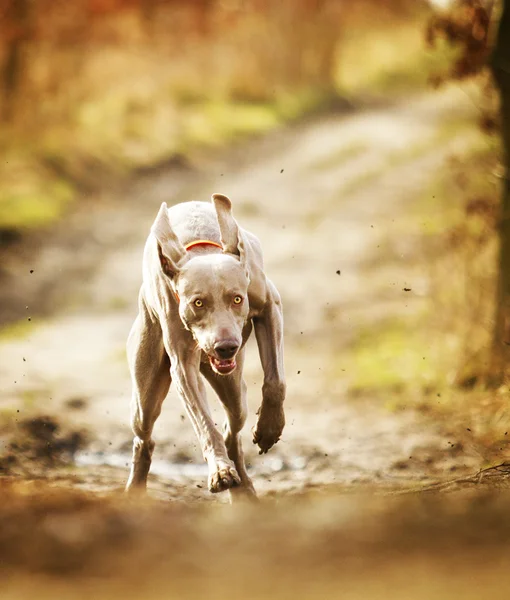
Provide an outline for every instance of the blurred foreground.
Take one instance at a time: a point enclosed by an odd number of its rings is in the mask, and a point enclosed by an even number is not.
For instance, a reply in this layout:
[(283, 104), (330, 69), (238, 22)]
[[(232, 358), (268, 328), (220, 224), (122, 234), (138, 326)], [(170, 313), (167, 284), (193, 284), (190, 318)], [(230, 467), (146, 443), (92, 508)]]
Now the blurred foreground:
[(365, 600), (404, 599), (429, 600), (503, 598), (510, 581), (508, 571), (510, 522), (508, 518), (508, 494), (476, 493), (389, 497), (375, 497), (327, 494), (302, 496), (292, 501), (266, 502), (259, 506), (196, 507), (152, 501), (138, 502), (112, 496), (100, 498), (76, 492), (52, 490), (39, 486), (2, 484), (0, 514), (0, 571), (3, 600), (27, 598), (175, 598), (220, 598), (273, 599), (344, 598)]

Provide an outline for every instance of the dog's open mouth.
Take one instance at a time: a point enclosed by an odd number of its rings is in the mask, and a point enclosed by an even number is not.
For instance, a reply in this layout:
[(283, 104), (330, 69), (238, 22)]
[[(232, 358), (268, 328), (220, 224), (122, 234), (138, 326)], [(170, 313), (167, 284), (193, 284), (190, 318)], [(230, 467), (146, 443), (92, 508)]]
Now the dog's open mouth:
[(209, 356), (209, 360), (213, 370), (219, 374), (225, 375), (229, 374), (235, 370), (236, 366), (236, 362), (235, 358), (226, 359), (222, 360), (215, 358), (217, 357)]

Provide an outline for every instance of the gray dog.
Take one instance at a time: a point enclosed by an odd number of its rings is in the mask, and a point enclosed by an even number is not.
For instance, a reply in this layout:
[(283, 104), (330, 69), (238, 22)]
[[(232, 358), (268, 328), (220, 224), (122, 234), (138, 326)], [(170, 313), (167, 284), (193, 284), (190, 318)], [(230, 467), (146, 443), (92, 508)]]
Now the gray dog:
[[(252, 439), (264, 454), (280, 439), (285, 422), (283, 403), (286, 390), (283, 361), (283, 322), (281, 301), (277, 290), (264, 273), (260, 242), (255, 236), (239, 227), (232, 214), (231, 202), (225, 195), (213, 194), (211, 203), (190, 202), (168, 207), (163, 203), (153, 225), (144, 250), (142, 285), (139, 298), (139, 312), (128, 338), (128, 360), (133, 383), (132, 426), (134, 434), (133, 459), (126, 490), (145, 489), (154, 446), (151, 434), (173, 379), (197, 435), (209, 470), (208, 485), (211, 493), (230, 489), (232, 494), (255, 496), (254, 487), (246, 471), (240, 437), (240, 432), (247, 418), (246, 385), (242, 376), (246, 342), (254, 327), (264, 376), (261, 404)], [(227, 418), (222, 435), (215, 427), (207, 403), (204, 384), (200, 374), (209, 382), (225, 408)]]

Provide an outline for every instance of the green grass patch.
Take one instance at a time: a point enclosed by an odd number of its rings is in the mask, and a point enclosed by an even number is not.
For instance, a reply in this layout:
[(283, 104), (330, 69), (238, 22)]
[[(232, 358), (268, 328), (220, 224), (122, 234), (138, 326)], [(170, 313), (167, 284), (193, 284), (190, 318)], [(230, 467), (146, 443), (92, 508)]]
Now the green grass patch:
[(231, 140), (264, 133), (274, 128), (282, 122), (278, 109), (277, 104), (258, 104), (223, 102), (212, 102), (203, 104), (195, 104), (185, 110), (182, 122), (182, 131), (180, 143), (181, 150), (187, 151), (198, 146), (207, 146), (212, 147), (222, 145)]
[(349, 375), (351, 391), (356, 393), (365, 392), (408, 392), (419, 395), (425, 390), (442, 390), (448, 383), (448, 364), (452, 365), (448, 358), (455, 348), (456, 340), (447, 336), (439, 336), (434, 340), (422, 324), (428, 321), (428, 314), (420, 314), (407, 319), (401, 318), (390, 318), (359, 332), (355, 343), (346, 357), (341, 357), (340, 363)]
[(483, 219), (467, 218), (466, 207), (470, 200), (482, 200), (493, 206), (498, 201), (501, 182), (499, 160), (499, 141), (495, 136), (490, 137), (480, 132), (473, 138), (471, 145), (466, 144), (461, 154), (453, 156), (438, 174), (437, 178), (414, 204), (409, 218), (419, 225), (420, 232), (427, 237), (433, 237), (447, 233), (457, 226), (461, 226), (465, 237), (469, 238), (480, 235), (487, 226)]
[(9, 341), (26, 339), (37, 328), (41, 325), (41, 321), (39, 319), (36, 325), (33, 321), (29, 321), (26, 319), (22, 319), (6, 325), (0, 328), (0, 343)]
[(28, 229), (44, 226), (59, 218), (64, 214), (73, 198), (74, 194), (73, 186), (61, 178), (53, 176), (40, 167), (31, 155), (29, 150), (20, 149), (9, 152), (0, 166), (0, 228), (11, 229)]
[(281, 94), (267, 101), (256, 102), (194, 95), (193, 101), (183, 102), (180, 96), (176, 99), (171, 96), (162, 98), (157, 94), (151, 98), (140, 99), (125, 97), (125, 90), (113, 91), (107, 97), (85, 103), (77, 112), (73, 135), (80, 140), (81, 150), (92, 153), (103, 161), (113, 163), (126, 170), (147, 166), (166, 159), (176, 154), (187, 154), (199, 148), (216, 148), (233, 141), (265, 133), (283, 124), (315, 110), (331, 101), (331, 96), (311, 90), (297, 91), (293, 94)]
[[(45, 226), (62, 217), (68, 207), (73, 195), (72, 186), (62, 181), (49, 181), (39, 187), (35, 186), (31, 189), (15, 191), (9, 188), (0, 198), (0, 228), (25, 229), (30, 229)], [(0, 195), (3, 192), (0, 187)]]
[(366, 23), (359, 27), (348, 29), (339, 48), (338, 65), (336, 76), (337, 89), (349, 95), (382, 94), (386, 96), (398, 94), (411, 89), (425, 88), (429, 84), (430, 78), (444, 73), (456, 57), (457, 52), (444, 42), (439, 41), (434, 49), (427, 47), (424, 34), (425, 18), (421, 15), (415, 19), (385, 27), (373, 22)]

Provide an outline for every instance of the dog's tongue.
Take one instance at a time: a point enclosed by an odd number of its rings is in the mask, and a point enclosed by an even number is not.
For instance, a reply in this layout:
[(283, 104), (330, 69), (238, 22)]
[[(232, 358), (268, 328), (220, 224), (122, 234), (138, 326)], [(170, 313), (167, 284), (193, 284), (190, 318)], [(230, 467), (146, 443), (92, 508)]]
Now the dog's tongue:
[(229, 367), (233, 365), (234, 361), (234, 359), (227, 359), (223, 360), (216, 360), (217, 365), (221, 367)]
[(210, 357), (211, 361), (217, 370), (223, 371), (223, 370), (227, 371), (231, 371), (236, 367), (236, 363), (235, 358), (227, 359), (222, 360), (215, 357)]

